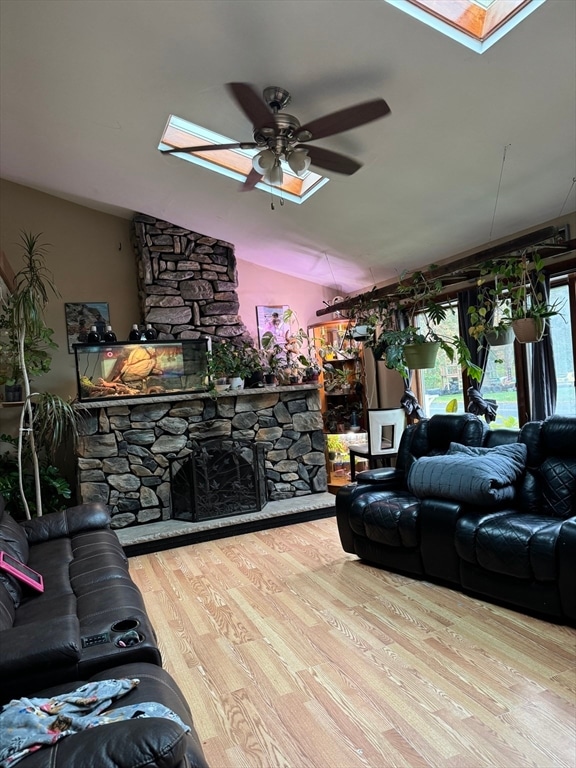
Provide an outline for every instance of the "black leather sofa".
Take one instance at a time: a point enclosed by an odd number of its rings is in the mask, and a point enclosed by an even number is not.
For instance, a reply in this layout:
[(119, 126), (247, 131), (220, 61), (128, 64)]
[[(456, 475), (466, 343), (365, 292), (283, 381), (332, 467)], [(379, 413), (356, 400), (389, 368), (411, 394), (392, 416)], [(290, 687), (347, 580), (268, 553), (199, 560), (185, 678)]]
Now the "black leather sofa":
[[(553, 416), (542, 422), (530, 422), (520, 430), (490, 430), (475, 415), (438, 415), (408, 427), (403, 434), (395, 468), (365, 471), (357, 475), (357, 482), (340, 489), (336, 498), (337, 522), (343, 549), (372, 564), (416, 577), (435, 581), (548, 619), (569, 624), (576, 624), (576, 417)], [(479, 466), (489, 459), (498, 470), (500, 459), (495, 455), (506, 450), (497, 446), (521, 445), (525, 463), (502, 501), (466, 490), (462, 499), (454, 498), (459, 491), (419, 492), (412, 481), (428, 467), (431, 478), (442, 467), (451, 467), (458, 482), (478, 473)], [(453, 458), (451, 443), (467, 446), (482, 455)], [(412, 468), (422, 458), (426, 463)], [(440, 462), (429, 457), (441, 457)]]
[(0, 706), (22, 697), (46, 698), (74, 690), (88, 681), (98, 681), (127, 676), (138, 679), (140, 684), (112, 705), (111, 709), (146, 702), (160, 703), (178, 715), (188, 730), (167, 718), (123, 720), (71, 735), (20, 760), (17, 765), (26, 768), (34, 766), (120, 766), (127, 768), (159, 765), (165, 768), (206, 768), (206, 762), (185, 699), (175, 683), (161, 667), (162, 661), (154, 630), (147, 615), (141, 593), (129, 574), (128, 562), (116, 535), (110, 528), (110, 516), (106, 507), (99, 504), (87, 504), (19, 523), (8, 514), (0, 496), (0, 549), (41, 574), (44, 581), (44, 591), (39, 593), (8, 572), (0, 569)]

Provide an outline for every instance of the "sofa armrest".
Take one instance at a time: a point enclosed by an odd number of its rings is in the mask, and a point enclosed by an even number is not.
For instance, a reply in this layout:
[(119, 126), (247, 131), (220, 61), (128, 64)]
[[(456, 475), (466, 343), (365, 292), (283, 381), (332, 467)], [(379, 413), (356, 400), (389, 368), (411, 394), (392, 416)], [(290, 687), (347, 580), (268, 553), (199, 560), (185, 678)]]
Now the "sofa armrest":
[(356, 482), (343, 486), (337, 491), (335, 503), (337, 523), (342, 546), (345, 552), (355, 553), (352, 531), (349, 524), (349, 515), (352, 504), (358, 498), (367, 493), (374, 494), (380, 491), (391, 491), (403, 488), (403, 473), (391, 468), (368, 470), (358, 473)]
[(101, 503), (87, 503), (72, 507), (60, 512), (51, 513), (21, 522), (30, 544), (34, 544), (53, 539), (66, 537), (78, 532), (105, 528), (109, 527), (111, 517), (109, 508)]
[(40, 623), (18, 625), (0, 633), (0, 643), (2, 651), (0, 655), (0, 678), (13, 677), (22, 673), (31, 674), (36, 669), (64, 664), (76, 663), (80, 659), (81, 649), (80, 624), (76, 616), (69, 615), (52, 619), (44, 620)]
[(64, 738), (54, 746), (47, 746), (24, 758), (21, 763), (22, 768), (45, 768), (48, 764), (54, 768), (92, 768), (96, 765), (136, 767), (141, 766), (161, 766), (165, 768), (207, 768), (207, 764), (199, 746), (191, 736), (183, 731), (177, 723), (161, 718), (143, 718), (117, 722), (89, 729)]
[(567, 519), (562, 525), (557, 542), (559, 588), (563, 614), (573, 622), (576, 622), (576, 570), (575, 566), (576, 560), (576, 516)]
[(404, 474), (394, 468), (385, 467), (387, 468), (380, 468), (365, 470), (356, 474), (356, 480), (359, 485), (381, 485), (385, 484), (386, 488), (390, 487), (397, 488), (403, 481)]
[(36, 623), (18, 625), (0, 633), (0, 702), (4, 702), (16, 696), (27, 695), (62, 679), (74, 679), (81, 654), (80, 624), (77, 617), (69, 615), (46, 620)]
[(462, 503), (444, 499), (423, 499), (421, 503), (419, 517), (421, 548), (421, 553), (425, 574), (430, 577), (455, 584), (460, 584), (460, 559), (456, 551), (455, 542), (456, 523), (464, 511)]

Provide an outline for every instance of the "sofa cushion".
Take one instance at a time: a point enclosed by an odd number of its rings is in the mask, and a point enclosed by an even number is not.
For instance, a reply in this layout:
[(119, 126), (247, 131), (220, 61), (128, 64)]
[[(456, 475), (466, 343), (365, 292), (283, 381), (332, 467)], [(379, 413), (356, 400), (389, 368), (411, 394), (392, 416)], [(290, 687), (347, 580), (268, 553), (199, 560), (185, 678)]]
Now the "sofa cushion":
[(576, 514), (576, 459), (567, 459), (551, 457), (544, 460), (538, 471), (542, 485), (542, 511), (557, 518), (566, 519)]
[(350, 517), (350, 524), (355, 533), (368, 539), (392, 547), (415, 548), (419, 543), (417, 528), (417, 520), (420, 501), (412, 495), (404, 491), (394, 491), (368, 494), (353, 504)]
[(462, 559), (486, 570), (521, 579), (541, 582), (557, 580), (556, 545), (562, 522), (545, 516), (519, 513), (514, 511), (507, 510), (491, 514), (465, 515), (457, 523), (455, 540), (457, 552)]
[(458, 446), (453, 453), (441, 456), (419, 458), (411, 467), (407, 482), (409, 490), (418, 498), (442, 498), (479, 505), (496, 505), (513, 500), (515, 496), (514, 483), (523, 475), (526, 447), (517, 443), (493, 448), (470, 448), (466, 446)]

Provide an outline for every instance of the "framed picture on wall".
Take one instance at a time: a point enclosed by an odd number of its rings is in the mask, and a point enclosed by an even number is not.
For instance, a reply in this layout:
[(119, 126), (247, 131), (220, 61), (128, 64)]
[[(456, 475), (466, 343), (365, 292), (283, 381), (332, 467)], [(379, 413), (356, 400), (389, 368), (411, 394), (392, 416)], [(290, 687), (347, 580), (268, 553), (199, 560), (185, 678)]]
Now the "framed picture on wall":
[(290, 328), (283, 320), (284, 314), (289, 308), (288, 304), (287, 305), (256, 306), (258, 336), (259, 346), (262, 347), (262, 338), (264, 334), (269, 332), (273, 333), (276, 343), (280, 344), (284, 344), (286, 340), (286, 333)]
[(110, 322), (109, 304), (105, 302), (83, 302), (81, 303), (65, 303), (65, 309), (66, 327), (69, 353), (73, 353), (73, 344), (86, 341), (87, 335), (93, 325), (102, 336)]

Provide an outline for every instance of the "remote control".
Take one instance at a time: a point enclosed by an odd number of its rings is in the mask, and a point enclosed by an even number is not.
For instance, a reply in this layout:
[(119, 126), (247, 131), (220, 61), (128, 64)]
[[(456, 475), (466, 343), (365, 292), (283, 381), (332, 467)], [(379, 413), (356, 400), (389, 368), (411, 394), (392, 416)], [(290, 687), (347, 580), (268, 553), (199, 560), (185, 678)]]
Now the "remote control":
[(104, 644), (110, 642), (110, 637), (109, 633), (102, 633), (98, 634), (89, 636), (82, 638), (82, 646), (85, 648), (91, 647), (97, 645)]

